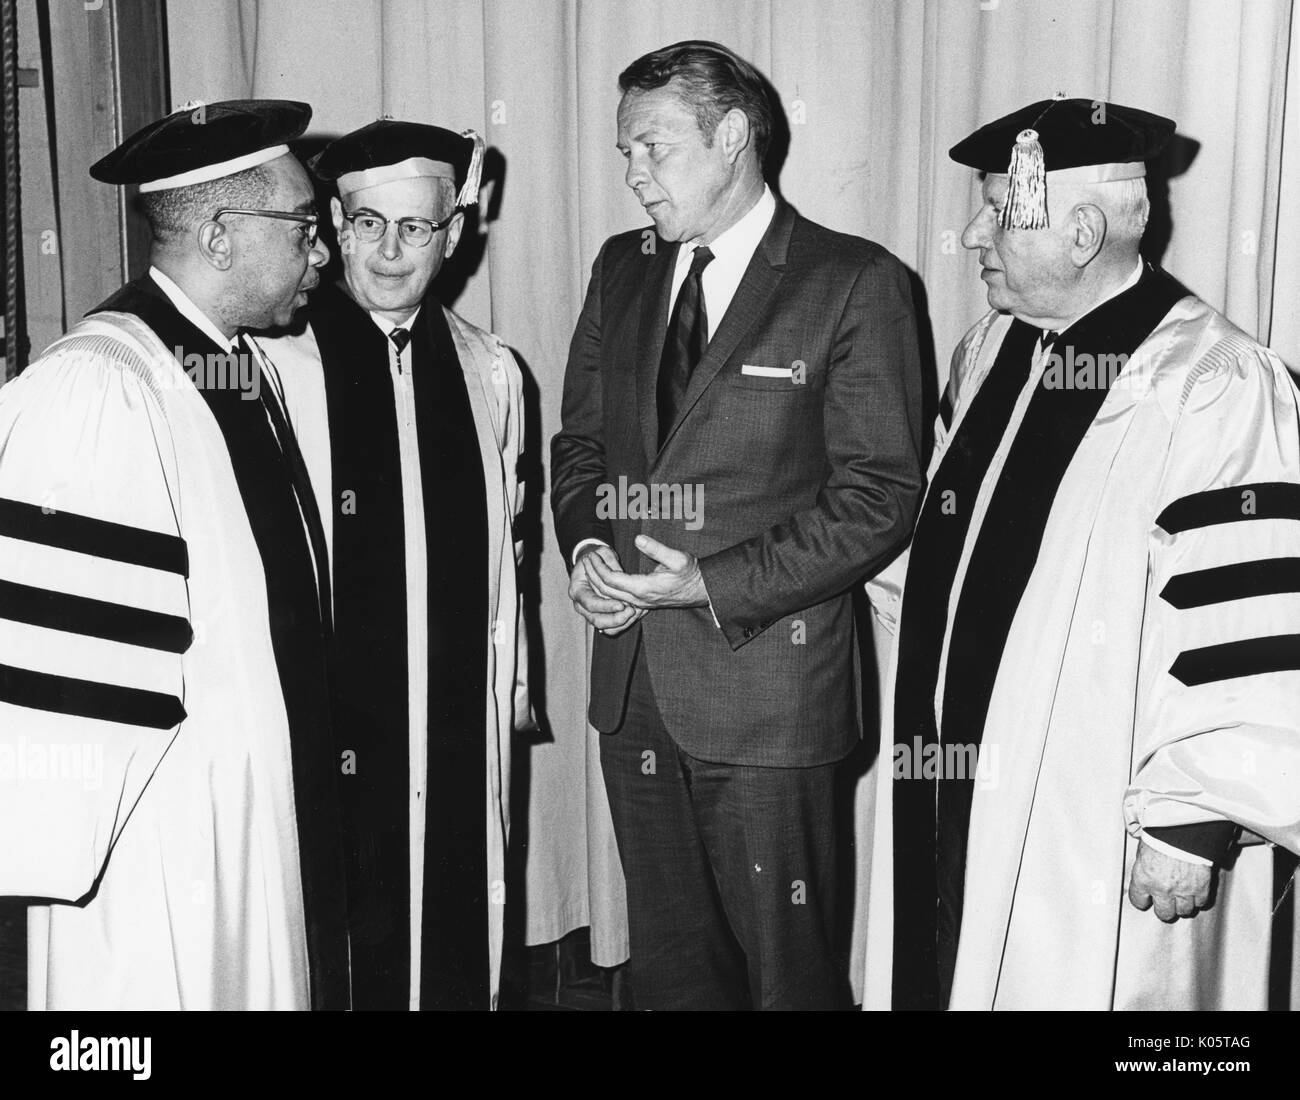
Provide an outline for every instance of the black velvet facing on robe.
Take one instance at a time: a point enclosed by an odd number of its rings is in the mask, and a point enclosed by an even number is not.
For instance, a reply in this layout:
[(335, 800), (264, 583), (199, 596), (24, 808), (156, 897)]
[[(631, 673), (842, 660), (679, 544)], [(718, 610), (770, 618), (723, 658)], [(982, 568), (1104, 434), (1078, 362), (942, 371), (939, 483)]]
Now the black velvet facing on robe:
[(994, 363), (934, 475), (914, 532), (907, 572), (907, 598), (899, 629), (894, 725), (895, 744), (906, 746), (912, 766), (911, 776), (895, 781), (893, 810), (895, 898), (894, 903), (895, 943), (892, 1004), (895, 1009), (938, 1009), (936, 914), (935, 782), (921, 779), (921, 756), (938, 742), (934, 702), (948, 601), (978, 491), (1027, 376), (1039, 330), (1013, 320)]
[[(271, 639), (288, 715), (312, 1005), (313, 1009), (347, 1009), (349, 1002), (344, 870), (341, 856), (337, 764), (329, 722), (327, 668), (327, 615), (323, 618), (311, 544), (324, 545), (323, 531), (312, 531), (310, 539), (299, 512), (319, 527), (315, 501), (292, 436), (285, 438), (289, 453), (283, 450), (269, 421), (266, 403), (274, 400), (271, 385), (258, 368), (261, 400), (247, 400), (238, 389), (199, 389), (222, 434), (265, 572)], [(181, 314), (147, 275), (127, 285), (92, 312), (111, 310), (137, 315), (174, 354), (221, 355), (225, 352)], [(320, 563), (320, 575), (327, 578), (325, 563)]]
[[(410, 958), (409, 726), (405, 531), (396, 407), (389, 371), (388, 339), (361, 308), (337, 287), (322, 287), (308, 308), (325, 370), (332, 454), (336, 644), (336, 724), (340, 747), (356, 752), (356, 775), (344, 778), (345, 823), (348, 835), (354, 1003), (358, 1009), (402, 1009), (409, 1006)], [(428, 562), (429, 718), (420, 998), (421, 1008), (488, 1008), (489, 1002), (487, 911), (486, 814), (487, 505), (478, 440), (460, 361), (442, 307), (430, 297), (412, 327), (412, 361)]]
[[(1036, 387), (1001, 472), (974, 544), (952, 622), (943, 694), (944, 729), (935, 730), (934, 702), (948, 605), (975, 498), (1030, 370), (1037, 332), (1017, 320), (1008, 330), (993, 366), (940, 465), (919, 519), (908, 571), (908, 597), (900, 630), (894, 740), (910, 747), (918, 735), (922, 744), (980, 746), (991, 696), (1011, 624), (1038, 557), (1042, 537), (1060, 483), (1108, 391), (1104, 383), (1088, 389)], [(913, 777), (895, 788), (895, 924), (894, 1005), (901, 1008), (947, 1007), (961, 923), (968, 824), (975, 776), (922, 779), (919, 754), (915, 754)], [(1148, 269), (1136, 285), (1087, 314), (1058, 337), (1052, 350), (1063, 357), (1067, 347), (1095, 355), (1131, 355), (1185, 292), (1165, 274)], [(956, 513), (944, 514), (945, 498)]]

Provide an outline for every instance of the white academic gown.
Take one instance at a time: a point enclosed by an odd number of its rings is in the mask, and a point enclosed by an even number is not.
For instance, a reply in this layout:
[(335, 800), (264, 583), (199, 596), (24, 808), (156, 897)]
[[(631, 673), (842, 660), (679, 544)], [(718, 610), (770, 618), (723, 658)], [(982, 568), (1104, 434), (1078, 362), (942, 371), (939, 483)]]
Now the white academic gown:
[[(509, 788), (513, 730), (526, 728), (533, 720), (528, 699), (526, 635), (518, 597), (516, 568), (523, 546), (514, 541), (512, 524), (524, 505), (516, 468), (524, 443), (522, 374), (510, 350), (496, 337), (445, 309), (465, 379), (483, 461), (488, 521), (488, 648), (486, 727), (488, 776), (484, 794), (488, 849), (489, 952), (492, 1005), (496, 1007), (499, 990), (504, 925), (506, 845), (509, 827)], [(286, 403), (315, 491), (332, 553), (333, 519), (345, 487), (333, 487), (327, 404), (320, 355), (310, 327), (301, 335), (257, 342), (276, 366), (285, 388)], [(419, 906), (424, 858), (422, 793), (427, 736), (424, 690), (414, 686), (410, 693), (411, 760), (409, 801), (411, 828), (411, 943), (418, 958), (421, 929)], [(408, 381), (393, 365), (389, 366), (399, 424), (404, 500), (419, 499), (418, 442)], [(424, 577), (423, 523), (407, 523), (407, 623), (423, 623), (428, 611), (424, 591), (411, 580)], [(412, 628), (408, 637), (408, 667), (418, 671), (427, 665), (427, 652), (420, 648), (422, 634)], [(411, 1008), (419, 1008), (419, 967), (411, 967)], [(424, 499), (425, 509), (438, 504)]]
[[(997, 768), (973, 787), (963, 913), (950, 1005), (953, 1009), (1186, 1009), (1267, 1007), (1272, 843), (1300, 852), (1300, 671), (1261, 672), (1186, 687), (1169, 672), (1179, 654), (1199, 647), (1300, 632), (1300, 593), (1291, 592), (1179, 609), (1160, 596), (1172, 576), (1234, 563), (1300, 556), (1300, 519), (1246, 519), (1169, 533), (1156, 520), (1175, 501), (1222, 487), (1241, 493), (1243, 514), (1254, 506), (1243, 485), (1300, 482), (1300, 407), (1295, 386), (1280, 360), (1203, 303), (1189, 296), (1178, 303), (1139, 348), (1108, 395), (1064, 475), (1049, 515), (1038, 558), (1014, 618), (992, 692), (980, 754)], [(1167, 925), (1125, 900), (1129, 875), (1143, 828), (1225, 819), (1241, 824), (1248, 835), (1234, 866), (1219, 872), (1217, 897), (1210, 911)], [(894, 666), (890, 662), (870, 876), (864, 1007), (889, 1008), (893, 943), (892, 733)], [(931, 476), (995, 358), (1011, 319), (991, 312), (966, 335), (953, 357), (953, 431), (938, 435)], [(970, 547), (1028, 397), (1049, 363), (1040, 355), (980, 491), (949, 608), (949, 629)], [(897, 620), (905, 558), (868, 587), (879, 615)]]
[[(0, 581), (49, 593), (79, 596), (172, 616), (172, 625), (193, 630), (193, 642), (181, 653), (95, 636), (101, 617), (90, 605), (75, 604), (63, 630), (0, 617), (0, 677), (10, 677), (3, 697), (22, 691), (33, 673), (143, 690), (183, 703), (185, 718), (165, 729), (0, 701), (0, 893), (49, 900), (29, 906), (29, 1006), (33, 1009), (305, 1009), (311, 1007), (288, 723), (269, 630), (265, 575), (222, 434), (198, 391), (156, 336), (135, 317), (107, 311), (79, 323), (0, 393), (0, 505), (10, 520), (0, 528)], [(24, 535), (32, 506), (70, 521), (68, 546), (43, 545)], [(150, 547), (151, 564), (119, 558), (120, 540)], [(166, 564), (181, 539), (188, 554), (188, 577)], [(78, 516), (122, 526), (114, 538), (101, 527), (77, 531)]]

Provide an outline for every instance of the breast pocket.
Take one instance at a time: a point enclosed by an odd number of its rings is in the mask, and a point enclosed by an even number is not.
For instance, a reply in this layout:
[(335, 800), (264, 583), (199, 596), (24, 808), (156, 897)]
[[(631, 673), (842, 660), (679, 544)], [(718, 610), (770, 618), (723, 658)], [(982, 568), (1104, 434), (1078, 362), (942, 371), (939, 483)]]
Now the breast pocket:
[(738, 389), (775, 396), (798, 396), (808, 392), (808, 378), (806, 369), (801, 364), (779, 366), (762, 364), (744, 363), (732, 370), (731, 384)]

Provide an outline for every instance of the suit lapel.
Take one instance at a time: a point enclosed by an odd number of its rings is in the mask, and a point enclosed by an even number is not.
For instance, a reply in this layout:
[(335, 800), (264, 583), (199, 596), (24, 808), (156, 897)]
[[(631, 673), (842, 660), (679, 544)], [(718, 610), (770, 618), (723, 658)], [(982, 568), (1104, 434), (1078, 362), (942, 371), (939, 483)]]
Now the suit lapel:
[(657, 381), (669, 313), (669, 301), (674, 268), (680, 245), (660, 248), (648, 260), (649, 269), (642, 290), (640, 315), (636, 339), (636, 385), (639, 415), (647, 463), (652, 462), (658, 449), (657, 401), (656, 397)]
[[(667, 448), (705, 391), (729, 360), (741, 340), (765, 315), (782, 277), (795, 216), (792, 207), (779, 202), (771, 223), (758, 246), (723, 318), (710, 341), (704, 356), (694, 370), (676, 421), (665, 437), (663, 450)], [(659, 329), (661, 348), (666, 327), (666, 318)], [(654, 401), (654, 387), (652, 382), (650, 390), (651, 408)]]

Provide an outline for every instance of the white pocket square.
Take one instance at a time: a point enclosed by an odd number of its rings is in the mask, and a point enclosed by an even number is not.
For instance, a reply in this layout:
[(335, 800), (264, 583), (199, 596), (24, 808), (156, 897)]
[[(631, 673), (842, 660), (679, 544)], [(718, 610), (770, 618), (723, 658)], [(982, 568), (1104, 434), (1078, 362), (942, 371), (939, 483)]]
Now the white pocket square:
[(793, 367), (772, 367), (749, 364), (742, 364), (741, 374), (758, 377), (791, 379), (793, 375)]

